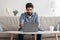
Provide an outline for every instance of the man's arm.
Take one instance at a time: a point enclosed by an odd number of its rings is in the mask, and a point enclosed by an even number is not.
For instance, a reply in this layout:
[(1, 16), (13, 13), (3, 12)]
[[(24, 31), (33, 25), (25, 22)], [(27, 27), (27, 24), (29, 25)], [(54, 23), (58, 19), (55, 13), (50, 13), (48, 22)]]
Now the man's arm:
[(38, 28), (39, 31), (43, 31), (43, 30), (40, 24), (40, 16), (36, 15), (36, 22), (38, 22), (39, 23)]
[(36, 16), (35, 21), (35, 22), (39, 23), (38, 15), (36, 13), (35, 18)]
[(22, 13), (19, 20), (19, 25), (22, 30), (24, 27), (24, 15)]

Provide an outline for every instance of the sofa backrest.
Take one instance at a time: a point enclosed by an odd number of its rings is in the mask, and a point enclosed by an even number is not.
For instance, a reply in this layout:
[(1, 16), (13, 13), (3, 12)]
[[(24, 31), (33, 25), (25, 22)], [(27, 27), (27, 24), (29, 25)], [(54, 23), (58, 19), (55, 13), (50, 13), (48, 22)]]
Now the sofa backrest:
[(41, 25), (42, 29), (46, 30), (50, 30), (50, 26), (52, 26), (56, 27), (56, 26), (60, 21), (60, 17), (41, 17), (40, 20)]
[[(12, 31), (17, 31), (19, 27), (19, 18), (21, 17), (17, 16), (0, 16), (0, 24), (1, 24), (3, 29), (5, 30)], [(60, 17), (40, 17), (40, 24), (42, 29), (45, 30), (49, 30), (50, 28), (50, 26), (54, 26), (58, 23), (60, 22)]]
[(14, 17), (5, 16), (1, 16), (0, 19), (0, 24), (1, 24), (3, 29), (7, 31), (7, 30), (11, 31), (11, 30), (15, 31), (18, 30), (19, 22), (19, 17), (14, 16)]

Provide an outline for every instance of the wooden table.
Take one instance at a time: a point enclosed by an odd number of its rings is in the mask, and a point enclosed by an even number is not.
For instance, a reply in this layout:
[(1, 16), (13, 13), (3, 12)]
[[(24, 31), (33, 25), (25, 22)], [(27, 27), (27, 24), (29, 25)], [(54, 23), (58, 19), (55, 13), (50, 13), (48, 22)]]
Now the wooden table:
[(58, 40), (58, 35), (56, 34), (60, 33), (60, 31), (44, 31), (32, 32), (28, 32), (16, 31), (7, 31), (3, 32), (0, 32), (1, 33), (7, 33), (11, 34), (10, 39), (11, 40), (13, 40), (13, 35), (16, 34), (35, 34), (35, 40), (36, 40), (36, 34), (55, 34), (55, 36), (56, 40)]

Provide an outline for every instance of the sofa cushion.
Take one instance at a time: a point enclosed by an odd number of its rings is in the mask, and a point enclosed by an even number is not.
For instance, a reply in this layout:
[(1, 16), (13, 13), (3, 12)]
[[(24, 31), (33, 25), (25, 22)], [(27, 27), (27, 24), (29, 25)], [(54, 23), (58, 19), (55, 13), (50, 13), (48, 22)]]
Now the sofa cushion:
[(0, 23), (2, 24), (2, 28), (5, 30), (10, 31), (17, 31), (18, 30), (19, 22), (19, 17), (11, 17), (4, 16), (0, 17)]

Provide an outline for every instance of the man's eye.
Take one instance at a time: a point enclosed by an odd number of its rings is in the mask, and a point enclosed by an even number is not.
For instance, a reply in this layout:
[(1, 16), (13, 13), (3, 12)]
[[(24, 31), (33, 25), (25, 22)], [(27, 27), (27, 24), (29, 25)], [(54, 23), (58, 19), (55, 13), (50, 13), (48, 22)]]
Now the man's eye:
[(27, 9), (27, 11), (33, 10), (31, 9)]
[(30, 10), (32, 10), (31, 8)]

